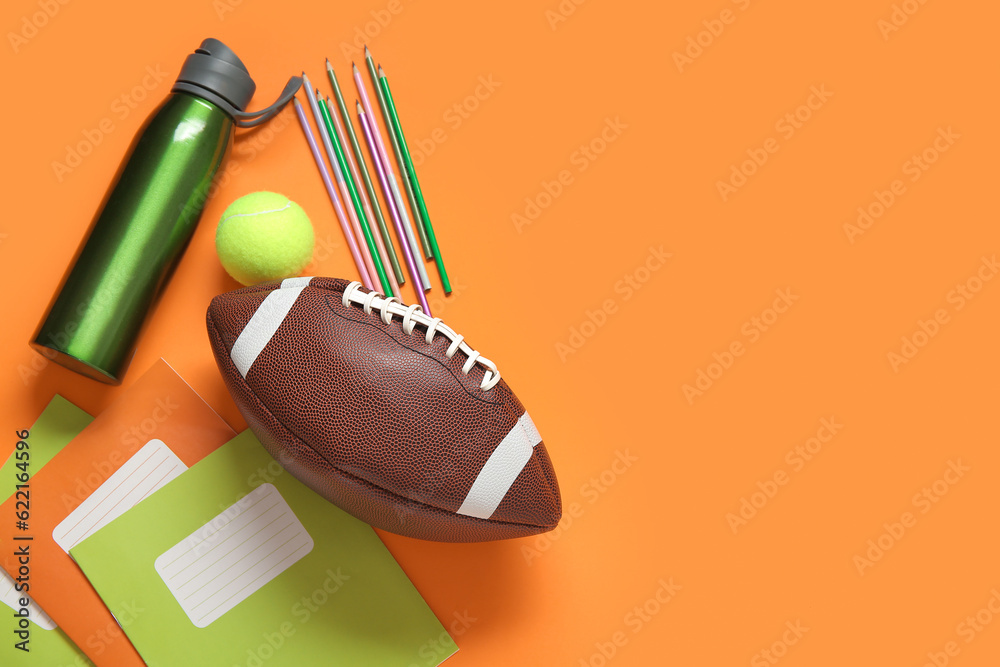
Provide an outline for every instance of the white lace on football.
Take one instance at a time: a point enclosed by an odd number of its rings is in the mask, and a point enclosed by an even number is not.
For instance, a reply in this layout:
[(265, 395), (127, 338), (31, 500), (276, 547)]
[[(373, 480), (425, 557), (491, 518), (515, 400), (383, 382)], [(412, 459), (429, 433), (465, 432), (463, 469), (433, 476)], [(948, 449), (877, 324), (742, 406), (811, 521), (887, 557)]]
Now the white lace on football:
[(477, 362), (486, 368), (480, 388), (486, 390), (493, 388), (499, 381), (501, 377), (494, 363), (482, 356), (464, 342), (464, 336), (458, 334), (437, 317), (432, 318), (425, 314), (419, 305), (404, 306), (397, 297), (386, 298), (374, 291), (365, 293), (360, 282), (354, 281), (346, 287), (343, 294), (342, 303), (346, 307), (353, 303), (362, 306), (366, 314), (371, 314), (372, 310), (379, 310), (382, 321), (386, 324), (390, 323), (394, 315), (401, 317), (404, 334), (411, 335), (417, 323), (426, 326), (425, 341), (430, 345), (435, 334), (442, 334), (452, 341), (446, 351), (446, 355), (450, 360), (459, 350), (468, 357), (462, 368), (463, 374), (468, 374)]

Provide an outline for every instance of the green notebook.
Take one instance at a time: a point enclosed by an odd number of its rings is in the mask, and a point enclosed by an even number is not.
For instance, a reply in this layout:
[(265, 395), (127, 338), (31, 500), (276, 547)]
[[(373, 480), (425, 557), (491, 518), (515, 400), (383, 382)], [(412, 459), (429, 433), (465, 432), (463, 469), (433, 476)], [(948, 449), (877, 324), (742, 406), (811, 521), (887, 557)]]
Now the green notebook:
[(250, 431), (245, 431), (114, 521), (69, 551), (117, 619), (144, 660), (153, 667), (191, 664), (260, 666), (361, 665), (437, 665), (458, 649), (371, 527), (338, 509), (288, 474), (269, 456)]
[[(21, 643), (23, 639), (8, 633), (8, 639), (0, 649), (0, 664), (7, 666), (83, 666), (92, 664), (76, 646), (32, 600), (28, 608), (30, 626), (27, 644), (21, 644), (29, 650), (26, 652), (15, 647), (15, 643)], [(94, 419), (90, 415), (57, 394), (52, 399), (30, 429), (27, 470), (29, 477), (40, 469)], [(17, 475), (23, 471), (19, 468), (15, 450), (0, 469), (0, 494), (4, 500), (14, 493), (17, 482)], [(0, 601), (15, 611), (19, 611), (22, 594), (15, 589), (16, 581), (5, 571), (0, 568)]]

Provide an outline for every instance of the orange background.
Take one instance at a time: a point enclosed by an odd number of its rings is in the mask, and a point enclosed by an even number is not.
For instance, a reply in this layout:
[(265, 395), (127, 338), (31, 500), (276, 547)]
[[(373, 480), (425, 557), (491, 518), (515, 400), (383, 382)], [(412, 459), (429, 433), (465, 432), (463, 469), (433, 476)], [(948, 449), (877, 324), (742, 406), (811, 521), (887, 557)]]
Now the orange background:
[[(166, 93), (184, 57), (209, 35), (223, 40), (241, 56), (259, 85), (253, 108), (269, 104), (289, 76), (303, 69), (326, 91), (322, 60), (329, 56), (351, 101), (350, 57), (340, 50), (360, 30), (387, 71), (411, 146), (442, 127), (445, 138), (418, 171), (456, 292), (445, 301), (431, 265), (435, 311), (493, 360), (533, 415), (557, 467), (567, 513), (561, 531), (536, 539), (475, 545), (437, 544), (381, 535), (443, 623), (466, 614), (475, 621), (455, 639), (462, 650), (449, 664), (905, 664), (995, 665), (1000, 655), (1000, 619), (987, 606), (1000, 579), (995, 509), (1000, 502), (996, 425), (1000, 280), (987, 281), (959, 308), (958, 292), (1000, 248), (997, 220), (997, 7), (969, 1), (896, 3), (889, 2), (698, 1), (668, 5), (590, 0), (552, 26), (559, 1), (498, 3), (400, 1), (397, 14), (382, 14), (389, 2), (310, 3), (249, 0), (180, 0), (171, 4), (69, 1), (17, 48), (9, 41), (40, 8), (39, 0), (9, 0), (2, 9), (6, 211), (0, 223), (4, 300), (0, 389), (6, 452), (56, 391), (95, 414), (121, 392), (42, 363), (26, 344), (135, 130)], [(356, 277), (343, 239), (291, 109), (280, 132), (241, 133), (233, 155), (242, 169), (220, 187), (144, 335), (124, 388), (161, 355), (238, 430), (245, 426), (216, 372), (204, 330), (204, 310), (212, 295), (234, 288), (213, 254), (214, 223), (233, 198), (261, 188), (285, 193), (309, 211), (323, 246), (309, 274)], [(58, 180), (52, 166), (106, 117), (115, 125), (79, 166)], [(903, 193), (852, 243), (844, 227), (898, 179)], [(511, 220), (565, 169), (573, 179), (531, 224), (518, 229)], [(502, 84), (456, 128), (445, 112), (475, 92), (480, 75)], [(894, 367), (889, 358), (942, 308), (946, 320), (908, 362)], [(148, 65), (168, 75), (125, 115), (116, 100), (141, 85)], [(628, 126), (592, 161), (575, 152), (599, 135), (609, 117)], [(724, 200), (717, 184), (763, 149), (768, 159)], [(808, 462), (793, 453), (819, 431), (823, 418), (843, 426)], [(673, 256), (651, 274), (640, 268), (660, 245)], [(717, 376), (701, 396), (684, 395), (701, 371)], [(730, 526), (744, 498), (760, 506), (744, 525)], [(776, 289), (798, 298), (774, 321)], [(664, 605), (654, 597), (671, 580), (682, 588)], [(857, 563), (880, 538), (887, 549), (867, 565)], [(953, 142), (935, 157), (934, 138), (950, 128)], [(912, 157), (926, 151), (937, 161), (914, 173)], [(805, 110), (813, 85), (831, 96)], [(610, 300), (600, 327), (583, 324)], [(693, 60), (679, 69), (674, 54), (690, 47)], [(647, 279), (637, 291), (626, 287), (625, 277)], [(778, 121), (799, 111), (799, 128)]]

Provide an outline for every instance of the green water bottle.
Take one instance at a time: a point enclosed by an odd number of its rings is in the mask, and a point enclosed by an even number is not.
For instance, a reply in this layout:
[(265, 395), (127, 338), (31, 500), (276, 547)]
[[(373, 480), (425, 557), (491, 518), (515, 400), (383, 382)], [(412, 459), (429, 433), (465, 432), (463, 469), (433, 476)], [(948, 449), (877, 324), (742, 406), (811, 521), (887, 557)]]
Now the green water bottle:
[(149, 117), (132, 142), (76, 254), (31, 341), (31, 346), (48, 358), (86, 376), (111, 384), (119, 384), (134, 354), (137, 338), (192, 236), (203, 209), (213, 180), (233, 141), (235, 127), (250, 127), (268, 120), (288, 102), (301, 84), (301, 78), (292, 76), (278, 100), (268, 108), (250, 113), (245, 111), (257, 87), (237, 55), (217, 39), (206, 39), (195, 52), (187, 57), (170, 94)]

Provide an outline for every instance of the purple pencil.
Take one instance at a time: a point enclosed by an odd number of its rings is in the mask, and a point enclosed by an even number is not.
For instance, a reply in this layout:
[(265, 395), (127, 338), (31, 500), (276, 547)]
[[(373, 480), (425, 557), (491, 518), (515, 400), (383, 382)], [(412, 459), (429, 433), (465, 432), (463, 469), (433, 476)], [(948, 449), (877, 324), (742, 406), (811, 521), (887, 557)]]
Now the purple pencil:
[(327, 169), (303, 110), (297, 98), (293, 97), (294, 107), (299, 120), (329, 196), (334, 207), (354, 261), (366, 288), (370, 290), (374, 289), (373, 284), (360, 253), (342, 206), (336, 194)]
[(420, 305), (426, 314), (432, 315), (423, 290), (420, 284), (420, 275), (410, 245), (407, 241), (403, 226), (394, 199), (389, 195), (390, 189), (382, 162), (379, 157), (373, 134), (373, 130), (360, 102), (356, 102), (358, 115), (363, 132), (376, 169), (381, 186), (386, 194), (386, 198), (398, 237), (399, 238)]

